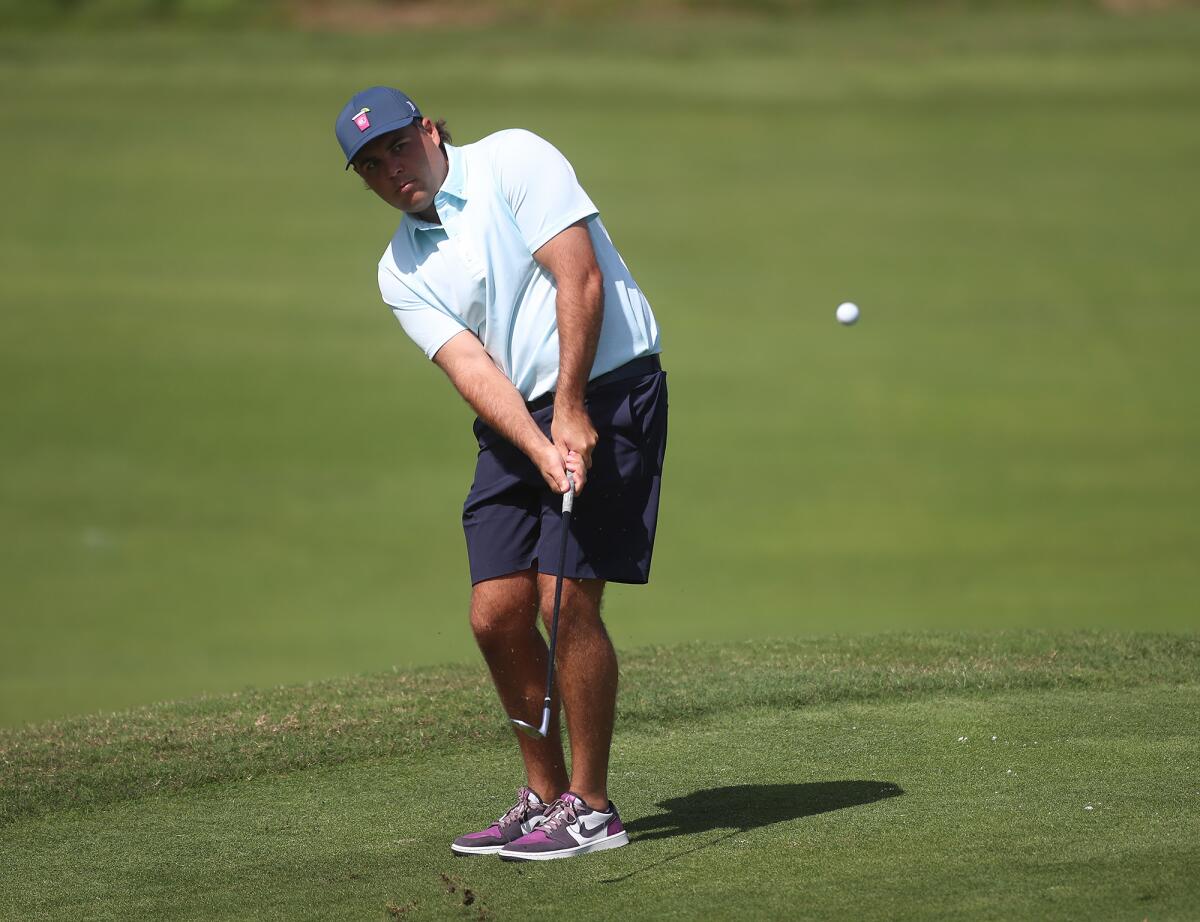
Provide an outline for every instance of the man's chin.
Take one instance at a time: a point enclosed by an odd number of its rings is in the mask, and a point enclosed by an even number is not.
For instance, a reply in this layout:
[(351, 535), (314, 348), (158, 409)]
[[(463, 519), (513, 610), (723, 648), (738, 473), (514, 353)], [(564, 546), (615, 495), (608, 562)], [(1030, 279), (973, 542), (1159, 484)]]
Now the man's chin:
[(416, 215), (429, 209), (432, 204), (432, 198), (421, 195), (415, 197), (398, 200), (393, 203), (397, 208), (408, 214)]

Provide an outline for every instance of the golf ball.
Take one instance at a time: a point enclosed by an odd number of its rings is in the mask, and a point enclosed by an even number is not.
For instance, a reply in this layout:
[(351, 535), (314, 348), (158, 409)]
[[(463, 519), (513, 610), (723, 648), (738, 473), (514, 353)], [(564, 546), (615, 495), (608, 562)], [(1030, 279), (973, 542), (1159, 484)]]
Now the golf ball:
[(847, 326), (856, 323), (859, 318), (859, 309), (857, 305), (851, 302), (844, 302), (837, 307), (836, 312), (836, 317), (839, 323)]

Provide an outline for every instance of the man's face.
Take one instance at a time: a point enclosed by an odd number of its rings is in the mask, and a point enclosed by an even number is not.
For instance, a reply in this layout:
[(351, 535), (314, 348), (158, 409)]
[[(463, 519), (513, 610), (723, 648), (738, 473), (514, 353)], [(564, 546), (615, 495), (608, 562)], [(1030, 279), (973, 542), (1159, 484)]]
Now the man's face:
[(448, 170), (446, 158), (440, 148), (440, 136), (436, 126), (427, 118), (376, 138), (364, 146), (353, 159), (354, 169), (377, 195), (390, 205), (407, 213), (420, 213), (432, 210), (434, 197), (441, 187)]

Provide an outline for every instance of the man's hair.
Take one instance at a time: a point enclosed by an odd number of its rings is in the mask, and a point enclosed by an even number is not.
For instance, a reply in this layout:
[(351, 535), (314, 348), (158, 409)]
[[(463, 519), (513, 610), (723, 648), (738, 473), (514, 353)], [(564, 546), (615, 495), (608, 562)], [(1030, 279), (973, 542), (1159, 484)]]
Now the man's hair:
[[(448, 142), (452, 143), (452, 139), (445, 119), (434, 120), (434, 125), (438, 130), (442, 143)], [(417, 126), (420, 130), (425, 130), (423, 121), (414, 121), (413, 124)]]

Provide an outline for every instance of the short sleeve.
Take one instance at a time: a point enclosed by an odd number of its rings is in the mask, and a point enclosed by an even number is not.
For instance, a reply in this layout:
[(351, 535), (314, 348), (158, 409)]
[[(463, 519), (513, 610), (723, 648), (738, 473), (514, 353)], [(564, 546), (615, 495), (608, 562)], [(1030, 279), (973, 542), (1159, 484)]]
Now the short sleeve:
[(462, 323), (416, 297), (406, 285), (382, 262), (379, 267), (378, 278), (381, 295), (399, 321), (404, 331), (422, 350), (428, 359), (432, 359), (442, 346), (450, 339), (466, 328)]
[(500, 132), (492, 136), (491, 164), (500, 190), (512, 210), (519, 231), (531, 255), (558, 233), (580, 220), (597, 214), (598, 210), (579, 184), (571, 164), (553, 145), (529, 131), (514, 129)]

